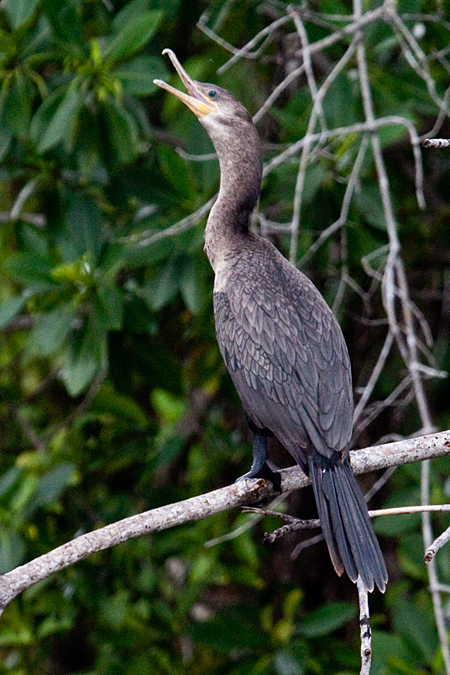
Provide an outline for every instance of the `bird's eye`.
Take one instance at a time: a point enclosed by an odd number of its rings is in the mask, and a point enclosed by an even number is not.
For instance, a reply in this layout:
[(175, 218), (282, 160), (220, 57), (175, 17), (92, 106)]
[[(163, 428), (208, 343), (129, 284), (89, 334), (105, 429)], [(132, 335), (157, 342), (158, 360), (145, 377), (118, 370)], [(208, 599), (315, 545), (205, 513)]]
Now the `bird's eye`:
[(213, 98), (215, 97), (217, 92), (214, 90), (210, 90), (208, 93), (209, 98)]

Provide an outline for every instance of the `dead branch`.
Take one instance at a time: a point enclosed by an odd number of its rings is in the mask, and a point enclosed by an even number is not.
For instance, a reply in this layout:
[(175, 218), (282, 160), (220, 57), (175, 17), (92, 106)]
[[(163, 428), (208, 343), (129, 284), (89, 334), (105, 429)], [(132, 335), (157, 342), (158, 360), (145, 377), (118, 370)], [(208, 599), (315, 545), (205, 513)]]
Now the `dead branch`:
[(444, 545), (450, 541), (450, 526), (438, 537), (435, 540), (426, 550), (425, 554), (424, 559), (426, 563), (430, 563), (433, 559), (439, 549), (443, 547)]
[[(256, 514), (262, 517), (267, 516), (277, 517), (285, 521), (286, 524), (270, 533), (264, 533), (263, 543), (273, 544), (278, 539), (295, 531), (307, 529), (315, 529), (320, 527), (320, 519), (301, 519), (270, 509), (247, 506), (245, 506), (242, 512)], [(384, 509), (368, 510), (370, 518), (391, 515), (398, 515), (429, 512), (450, 512), (450, 504), (442, 504), (438, 505), (414, 505), (402, 507), (395, 507)], [(427, 551), (424, 562), (428, 562), (442, 546), (450, 540), (450, 528), (439, 537)]]
[(371, 632), (369, 606), (368, 593), (359, 577), (357, 580), (357, 585), (359, 600), (360, 614), (359, 618), (360, 622), (361, 654), (361, 666), (360, 675), (370, 675), (370, 670), (372, 653), (371, 642)]
[(426, 148), (446, 148), (450, 147), (450, 139), (425, 139), (423, 142), (423, 147)]
[[(0, 610), (4, 609), (10, 601), (27, 588), (61, 570), (84, 559), (97, 552), (114, 546), (134, 538), (189, 522), (198, 520), (231, 508), (259, 502), (276, 495), (270, 483), (262, 479), (254, 480), (247, 479), (215, 491), (129, 517), (100, 529), (82, 535), (0, 577)], [(429, 435), (351, 452), (351, 461), (355, 473), (359, 474), (382, 469), (392, 466), (415, 462), (450, 454), (450, 430)], [(285, 492), (309, 485), (309, 478), (297, 467), (281, 470), (281, 490)]]

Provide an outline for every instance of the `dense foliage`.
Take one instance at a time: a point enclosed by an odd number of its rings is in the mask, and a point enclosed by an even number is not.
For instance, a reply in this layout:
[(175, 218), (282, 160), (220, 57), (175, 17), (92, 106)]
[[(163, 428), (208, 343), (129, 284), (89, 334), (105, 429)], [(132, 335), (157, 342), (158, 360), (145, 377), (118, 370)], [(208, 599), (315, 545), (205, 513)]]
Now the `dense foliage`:
[[(211, 144), (193, 115), (153, 85), (153, 78), (172, 78), (160, 53), (172, 47), (193, 77), (230, 88), (254, 113), (285, 76), (300, 44), (292, 27), (281, 23), (259, 58), (240, 60), (221, 77), (215, 71), (230, 55), (195, 25), (204, 9), (226, 42), (242, 46), (285, 10), (283, 2), (167, 0), (6, 0), (0, 7), (0, 401), (0, 572), (5, 572), (83, 533), (132, 514), (228, 484), (249, 467), (251, 445), (237, 396), (224, 369), (215, 339), (212, 312), (212, 272), (202, 249), (204, 218), (184, 221), (217, 192), (219, 172), (215, 160), (192, 161), (175, 150), (198, 154), (211, 152)], [(295, 540), (261, 548), (262, 525), (212, 547), (204, 544), (246, 523), (249, 517), (233, 512), (133, 541), (94, 556), (26, 591), (6, 609), (0, 623), (1, 673), (182, 674), (250, 674), (353, 673), (359, 670), (357, 604), (354, 586), (333, 573), (323, 542), (290, 559)], [(426, 210), (420, 210), (415, 197), (413, 157), (406, 128), (397, 126), (379, 128), (412, 298), (428, 323), (435, 346), (427, 346), (438, 370), (450, 369), (448, 150), (429, 151), (424, 160)], [(357, 395), (369, 378), (387, 333), (381, 295), (366, 270), (388, 238), (371, 153), (363, 159), (344, 239), (338, 230), (303, 266), (331, 304), (335, 299), (344, 267), (348, 280), (338, 312), (350, 347)], [(392, 580), (385, 597), (373, 595), (374, 675), (443, 672), (423, 556), (419, 516), (381, 518), (377, 525)], [(375, 107), (379, 115), (403, 115), (422, 133), (431, 130), (440, 112), (429, 85), (408, 62), (388, 25), (375, 21), (364, 35)], [(339, 217), (343, 195), (356, 157), (355, 133), (324, 149), (308, 167), (297, 259), (301, 259), (323, 229)], [(399, 385), (406, 364), (393, 349), (372, 396), (356, 443), (366, 446), (382, 438), (412, 434), (422, 427), (408, 382), (391, 405), (379, 406)], [(258, 124), (268, 158), (306, 133), (312, 102), (305, 73), (288, 87)], [(405, 24), (420, 27), (424, 54), (437, 53), (436, 59), (421, 63), (440, 98), (446, 91), (450, 69), (446, 56), (449, 28), (441, 2), (403, 2), (405, 11), (425, 14), (422, 23), (412, 14)], [(324, 120), (332, 127), (349, 126), (362, 118), (354, 58), (334, 81), (323, 101)], [(287, 222), (291, 219), (299, 154), (271, 170), (264, 182), (260, 207), (268, 220)], [(419, 503), (420, 466), (401, 467), (374, 500), (378, 506)], [(425, 386), (437, 428), (450, 428), (450, 386), (445, 379), (430, 379)], [(432, 500), (443, 503), (450, 492), (448, 460), (439, 460), (432, 467)], [(319, 83), (344, 51), (338, 42), (313, 64)], [(285, 508), (305, 516), (314, 514), (311, 494), (292, 495)], [(329, 34), (330, 17), (321, 24), (306, 21), (310, 42)], [(349, 14), (350, 4), (319, 0), (313, 10)], [(450, 585), (450, 557), (438, 556), (440, 582)], [(288, 254), (289, 235), (271, 233), (275, 243)], [(434, 521), (438, 532), (450, 524), (443, 515)], [(287, 461), (280, 448), (272, 448), (279, 465)], [(439, 135), (449, 135), (446, 121)]]

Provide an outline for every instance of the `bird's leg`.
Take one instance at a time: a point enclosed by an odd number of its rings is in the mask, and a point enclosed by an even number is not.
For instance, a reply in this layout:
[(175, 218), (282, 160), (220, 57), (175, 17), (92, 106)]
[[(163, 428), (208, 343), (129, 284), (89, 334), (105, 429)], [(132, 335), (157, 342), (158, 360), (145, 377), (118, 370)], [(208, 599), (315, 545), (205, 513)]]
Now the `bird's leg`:
[(247, 478), (263, 478), (271, 481), (275, 489), (276, 490), (281, 492), (281, 477), (279, 473), (272, 470), (267, 463), (267, 445), (268, 433), (265, 431), (257, 428), (253, 425), (250, 425), (254, 434), (253, 441), (253, 463), (249, 472), (237, 479), (238, 481)]
[(267, 455), (267, 435), (260, 430), (254, 430), (253, 445), (253, 462), (250, 471), (245, 474), (238, 479), (263, 477), (260, 472), (265, 470), (266, 467), (270, 472), (270, 468), (266, 465)]

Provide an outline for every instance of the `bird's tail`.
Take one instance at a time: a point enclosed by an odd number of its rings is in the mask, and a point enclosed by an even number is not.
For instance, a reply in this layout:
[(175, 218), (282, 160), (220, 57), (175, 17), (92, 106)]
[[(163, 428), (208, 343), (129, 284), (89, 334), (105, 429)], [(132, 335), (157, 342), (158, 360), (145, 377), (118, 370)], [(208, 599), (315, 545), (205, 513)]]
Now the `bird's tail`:
[(315, 454), (309, 461), (309, 468), (316, 502), (323, 532), (335, 570), (340, 576), (345, 571), (354, 583), (360, 577), (367, 591), (372, 591), (375, 583), (381, 592), (385, 591), (387, 580), (387, 572), (382, 553), (368, 514), (367, 507), (348, 460), (334, 462)]

